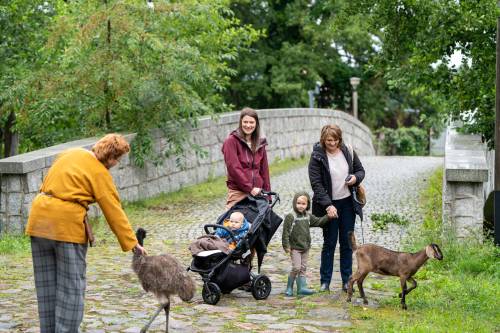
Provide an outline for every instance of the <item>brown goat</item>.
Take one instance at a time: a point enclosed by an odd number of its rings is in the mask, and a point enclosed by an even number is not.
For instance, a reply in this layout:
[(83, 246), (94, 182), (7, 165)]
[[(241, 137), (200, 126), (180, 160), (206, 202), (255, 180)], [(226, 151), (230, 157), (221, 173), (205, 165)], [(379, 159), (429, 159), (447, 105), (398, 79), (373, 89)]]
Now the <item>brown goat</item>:
[[(439, 247), (435, 244), (429, 244), (422, 250), (416, 253), (409, 253), (392, 251), (373, 244), (365, 244), (358, 247), (356, 244), (356, 240), (353, 232), (349, 232), (349, 239), (357, 260), (357, 270), (350, 278), (348, 284), (348, 294), (347, 301), (350, 302), (353, 292), (353, 285), (356, 280), (364, 304), (368, 304), (363, 288), (363, 282), (369, 272), (373, 272), (384, 275), (399, 276), (401, 285), (402, 292), (400, 295), (402, 308), (406, 310), (405, 296), (418, 286), (413, 276), (424, 263), (430, 258), (442, 260), (443, 256)], [(412, 286), (407, 290), (406, 281), (412, 282)]]

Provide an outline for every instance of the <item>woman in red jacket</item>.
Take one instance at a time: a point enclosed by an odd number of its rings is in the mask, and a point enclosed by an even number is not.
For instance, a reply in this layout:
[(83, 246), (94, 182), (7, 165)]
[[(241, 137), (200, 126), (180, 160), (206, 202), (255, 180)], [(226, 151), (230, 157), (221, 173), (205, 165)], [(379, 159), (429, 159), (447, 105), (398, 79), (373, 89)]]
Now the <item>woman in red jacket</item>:
[(249, 194), (256, 196), (263, 190), (270, 191), (269, 170), (266, 149), (267, 142), (265, 138), (260, 137), (260, 132), (259, 119), (256, 111), (250, 108), (245, 108), (240, 112), (239, 128), (231, 132), (224, 142), (222, 148), (222, 152), (224, 156), (227, 172), (227, 181), (228, 193), (226, 205), (226, 209), (230, 208), (236, 203), (244, 198)]

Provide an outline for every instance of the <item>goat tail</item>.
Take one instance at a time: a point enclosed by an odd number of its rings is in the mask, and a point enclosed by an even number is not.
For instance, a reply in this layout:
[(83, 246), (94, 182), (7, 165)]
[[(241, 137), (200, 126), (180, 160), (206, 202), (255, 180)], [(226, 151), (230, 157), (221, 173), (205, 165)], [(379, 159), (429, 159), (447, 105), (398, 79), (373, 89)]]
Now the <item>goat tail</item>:
[(138, 228), (136, 232), (136, 237), (138, 241), (139, 245), (144, 246), (143, 242), (146, 237), (147, 232), (146, 231), (146, 230), (142, 228)]
[(358, 246), (357, 247), (355, 235), (353, 231), (351, 231), (348, 233), (350, 246), (353, 251), (355, 251), (356, 250)]

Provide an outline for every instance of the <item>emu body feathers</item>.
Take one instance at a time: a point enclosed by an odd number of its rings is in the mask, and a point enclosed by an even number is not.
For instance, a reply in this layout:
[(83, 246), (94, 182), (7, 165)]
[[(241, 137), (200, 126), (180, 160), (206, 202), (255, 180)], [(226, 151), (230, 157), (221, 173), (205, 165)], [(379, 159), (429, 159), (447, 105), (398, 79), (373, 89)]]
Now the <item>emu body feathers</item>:
[[(146, 256), (134, 251), (132, 262), (132, 268), (137, 275), (144, 290), (153, 293), (160, 303), (160, 307), (140, 332), (146, 332), (153, 321), (163, 308), (166, 315), (166, 332), (168, 332), (168, 324), (170, 304), (170, 295), (178, 295), (184, 301), (189, 301), (194, 297), (195, 289), (195, 284), (193, 279), (189, 276), (187, 271), (177, 259), (169, 254), (164, 254), (152, 256)], [(141, 247), (147, 232), (143, 229), (139, 228), (135, 234)]]

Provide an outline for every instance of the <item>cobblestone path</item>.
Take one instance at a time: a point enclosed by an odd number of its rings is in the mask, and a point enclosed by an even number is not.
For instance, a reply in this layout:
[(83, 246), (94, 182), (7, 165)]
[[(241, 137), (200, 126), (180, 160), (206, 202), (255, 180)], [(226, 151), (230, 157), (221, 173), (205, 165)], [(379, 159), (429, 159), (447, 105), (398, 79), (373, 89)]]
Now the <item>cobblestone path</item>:
[[(273, 288), (270, 297), (263, 301), (255, 301), (250, 293), (237, 290), (228, 295), (224, 295), (216, 306), (205, 305), (201, 298), (201, 278), (193, 273), (198, 285), (198, 291), (193, 301), (187, 304), (175, 297), (171, 311), (170, 332), (327, 332), (344, 331), (353, 327), (344, 295), (340, 290), (340, 277), (338, 271), (338, 257), (334, 261), (334, 276), (329, 294), (324, 293), (302, 298), (288, 298), (283, 296), (290, 263), (280, 247), (281, 228), (272, 240), (262, 271), (272, 280)], [(131, 255), (122, 253), (115, 239), (107, 237), (98, 241), (97, 247), (88, 250), (86, 309), (81, 332), (138, 332), (146, 320), (158, 305), (152, 295), (144, 293), (130, 267)], [(421, 222), (418, 206), (418, 192), (424, 187), (430, 174), (443, 163), (442, 158), (422, 157), (364, 157), (363, 162), (367, 175), (365, 182), (369, 201), (365, 209), (364, 234), (365, 242), (373, 242), (397, 250), (406, 231), (403, 227), (392, 226), (385, 232), (372, 232), (370, 215), (375, 212), (391, 212), (403, 215), (415, 224)], [(218, 198), (208, 204), (185, 207), (171, 205), (167, 202), (153, 209), (135, 210), (128, 215), (135, 228), (139, 220), (149, 233), (145, 243), (151, 255), (170, 251), (188, 267), (191, 254), (187, 251), (188, 242), (203, 234), (202, 227), (204, 223), (213, 223), (224, 207), (224, 198)], [(14, 263), (9, 256), (0, 256), (0, 332), (39, 332), (31, 258), (29, 254)], [(280, 193), (282, 200), (276, 211), (282, 216), (291, 209), (291, 201), (294, 191), (301, 189), (310, 190), (307, 174), (307, 167), (303, 167), (272, 178), (273, 189)], [(322, 240), (321, 229), (313, 228), (313, 244), (309, 259), (308, 280), (311, 286), (317, 289), (319, 281), (319, 259)], [(369, 306), (378, 307), (377, 299), (395, 296), (395, 289), (376, 287), (376, 278), (367, 278), (365, 290), (370, 301)], [(150, 332), (163, 332), (165, 317), (160, 315), (152, 325)], [(357, 241), (361, 243), (361, 227), (358, 219), (356, 226)], [(353, 304), (360, 305), (359, 298)]]

